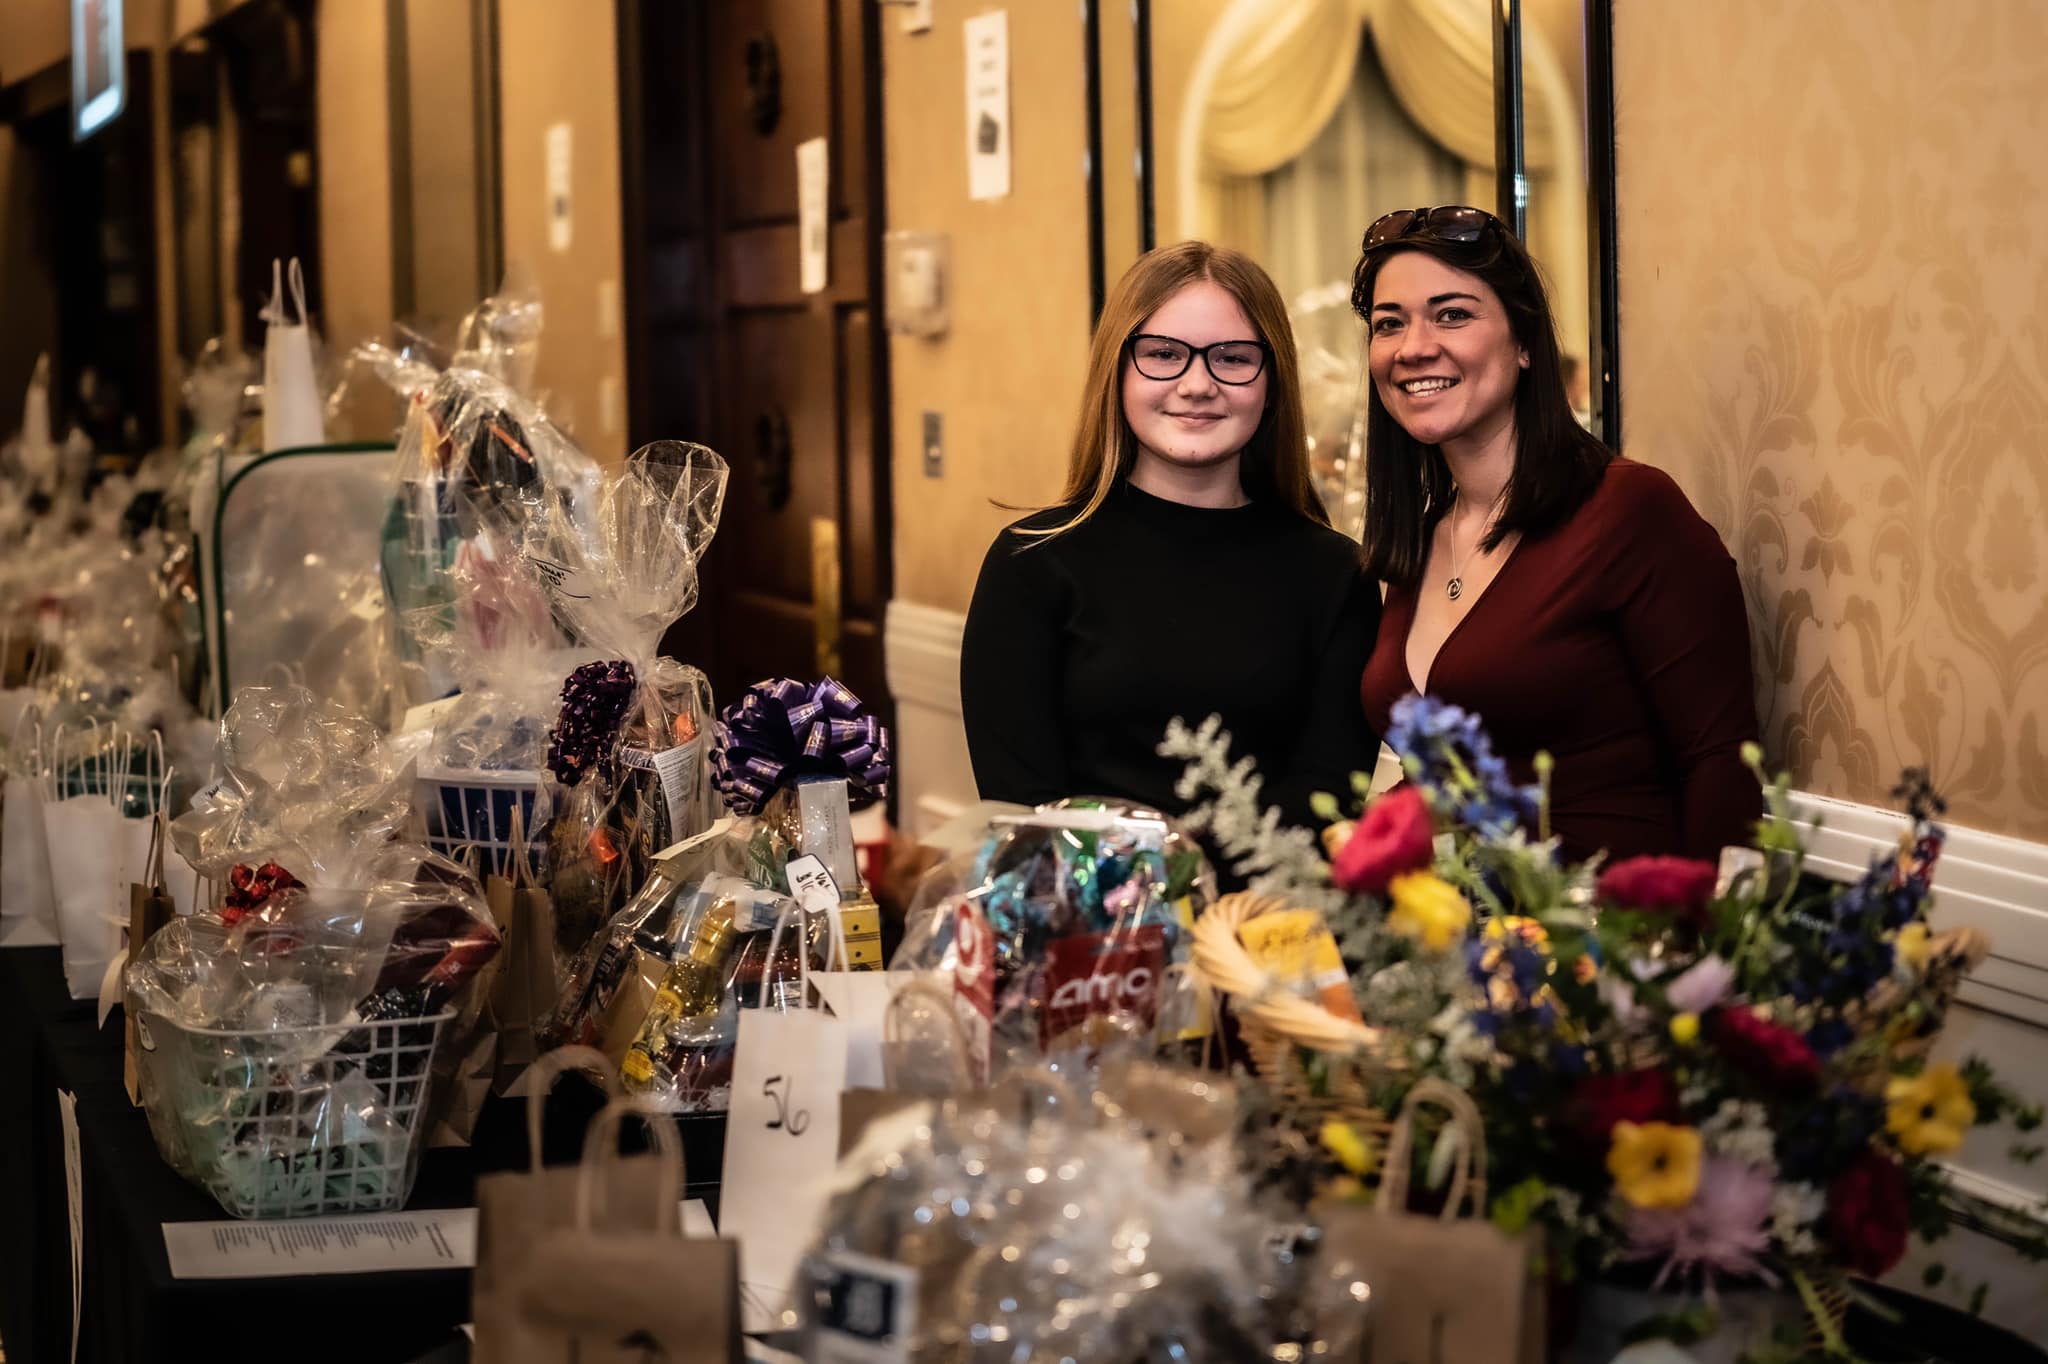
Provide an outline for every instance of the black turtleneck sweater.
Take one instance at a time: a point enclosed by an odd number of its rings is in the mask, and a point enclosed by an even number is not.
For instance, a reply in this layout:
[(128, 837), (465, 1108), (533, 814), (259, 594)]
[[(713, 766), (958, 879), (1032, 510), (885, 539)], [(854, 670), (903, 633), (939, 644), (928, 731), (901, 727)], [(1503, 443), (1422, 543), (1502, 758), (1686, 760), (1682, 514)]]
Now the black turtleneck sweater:
[(1190, 805), (1173, 791), (1185, 764), (1155, 753), (1170, 720), (1178, 715), (1194, 726), (1215, 712), (1233, 737), (1232, 758), (1251, 756), (1265, 779), (1262, 802), (1280, 805), (1292, 823), (1308, 824), (1307, 796), (1320, 789), (1346, 797), (1352, 771), (1372, 771), (1379, 742), (1364, 720), (1357, 685), (1376, 633), (1380, 602), (1353, 541), (1275, 504), (1257, 502), (1228, 510), (1188, 507), (1122, 484), (1087, 522), (1051, 539), (1018, 534), (1021, 528), (1058, 524), (1069, 513), (1057, 508), (1006, 528), (985, 557), (969, 612), (962, 649), (962, 703), (971, 757), (981, 797), (1034, 804), (1070, 795), (1120, 796), (1177, 815)]

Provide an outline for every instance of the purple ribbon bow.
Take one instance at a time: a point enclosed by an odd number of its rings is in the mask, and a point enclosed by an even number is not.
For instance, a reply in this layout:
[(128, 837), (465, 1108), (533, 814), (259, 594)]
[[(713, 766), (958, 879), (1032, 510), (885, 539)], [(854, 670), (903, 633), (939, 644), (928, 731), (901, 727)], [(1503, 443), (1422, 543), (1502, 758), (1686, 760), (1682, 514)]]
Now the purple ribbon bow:
[(729, 808), (742, 815), (757, 815), (777, 790), (806, 777), (846, 778), (852, 809), (862, 809), (885, 797), (892, 767), (888, 730), (864, 710), (857, 695), (829, 676), (808, 687), (790, 678), (774, 678), (754, 684), (736, 701), (721, 709), (712, 761), (714, 781)]

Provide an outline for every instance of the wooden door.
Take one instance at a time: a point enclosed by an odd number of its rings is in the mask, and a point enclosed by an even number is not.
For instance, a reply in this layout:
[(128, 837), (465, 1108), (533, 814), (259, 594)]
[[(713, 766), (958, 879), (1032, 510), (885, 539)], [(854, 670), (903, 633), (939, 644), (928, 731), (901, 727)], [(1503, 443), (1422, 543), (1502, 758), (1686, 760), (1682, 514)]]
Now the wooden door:
[[(721, 704), (762, 677), (837, 675), (877, 710), (886, 710), (880, 628), (889, 590), (886, 350), (878, 317), (881, 210), (878, 20), (872, 0), (724, 0), (706, 5), (624, 0), (621, 7), (630, 399), (634, 444), (660, 438), (700, 439), (733, 467), (722, 523), (703, 568), (701, 603), (670, 632), (669, 653), (706, 668)], [(820, 135), (827, 139), (829, 195), (828, 284), (808, 295), (799, 288), (797, 147)]]

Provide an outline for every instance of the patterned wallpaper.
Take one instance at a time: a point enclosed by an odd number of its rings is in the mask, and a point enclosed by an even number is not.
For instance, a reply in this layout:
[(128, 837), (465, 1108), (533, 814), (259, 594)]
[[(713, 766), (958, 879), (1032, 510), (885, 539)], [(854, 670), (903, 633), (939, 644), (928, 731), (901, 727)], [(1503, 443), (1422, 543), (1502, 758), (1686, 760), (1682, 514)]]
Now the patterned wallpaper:
[(1765, 747), (1807, 790), (1881, 806), (1902, 765), (1930, 766), (1961, 825), (2048, 842), (2048, 159), (2048, 5), (2032, 0), (1728, 0), (1688, 5), (1639, 0), (1614, 7), (1623, 408), (1628, 454), (1669, 468), (1735, 551), (1748, 599)]

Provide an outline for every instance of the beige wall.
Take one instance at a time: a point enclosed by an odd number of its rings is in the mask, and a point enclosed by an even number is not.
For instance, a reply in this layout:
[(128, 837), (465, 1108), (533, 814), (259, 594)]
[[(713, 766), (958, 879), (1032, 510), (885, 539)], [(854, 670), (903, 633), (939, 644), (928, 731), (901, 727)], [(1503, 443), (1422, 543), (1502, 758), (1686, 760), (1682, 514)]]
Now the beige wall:
[(317, 320), (329, 345), (339, 351), (368, 340), (387, 338), (393, 321), (392, 200), (386, 8), (380, 3), (354, 4), (329, 0), (318, 8), (316, 38), (318, 68), (316, 82), (321, 261), (326, 316)]
[[(622, 271), (622, 241), (617, 43), (613, 6), (600, 3), (561, 3), (557, 0), (500, 0), (501, 143), (504, 255), (508, 268), (524, 263), (543, 297), (546, 322), (535, 385), (550, 395), (549, 410), (594, 458), (614, 462), (624, 458), (626, 365), (618, 299)], [(548, 244), (544, 147), (547, 128), (565, 120), (572, 126), (572, 249), (557, 253)]]
[[(943, 232), (951, 238), (950, 330), (939, 339), (892, 338), (895, 593), (899, 599), (964, 611), (983, 554), (999, 528), (1017, 516), (990, 501), (1039, 506), (1058, 494), (1077, 410), (1089, 335), (1085, 95), (1082, 30), (1075, 5), (1033, 2), (1008, 5), (1014, 133), (1013, 192), (1001, 201), (967, 199), (963, 20), (997, 5), (939, 0), (933, 30), (912, 36), (900, 32), (892, 10), (882, 16), (888, 224), (893, 229)], [(921, 412), (942, 413), (946, 454), (942, 479), (923, 474)]]
[(66, 0), (6, 0), (0, 6), (0, 87), (12, 84), (68, 57), (70, 49), (69, 5)]
[(1724, 0), (1714, 5), (1617, 5), (1616, 44), (1623, 407), (1629, 453), (1670, 468), (1735, 549), (1748, 595), (1766, 745), (1807, 789), (1881, 806), (1902, 764), (1929, 765), (1961, 825), (2048, 840), (2048, 265), (2048, 179), (2039, 154), (2048, 115), (2048, 5), (1992, 3)]

